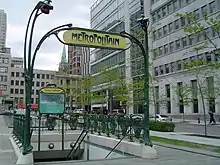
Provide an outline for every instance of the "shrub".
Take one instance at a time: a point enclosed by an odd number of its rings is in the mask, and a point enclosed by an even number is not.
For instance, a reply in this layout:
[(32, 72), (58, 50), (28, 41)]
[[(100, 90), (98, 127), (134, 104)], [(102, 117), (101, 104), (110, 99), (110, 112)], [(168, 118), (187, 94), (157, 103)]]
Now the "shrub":
[(173, 132), (175, 127), (175, 124), (170, 122), (165, 122), (155, 121), (151, 121), (150, 120), (149, 125), (150, 130), (164, 132)]

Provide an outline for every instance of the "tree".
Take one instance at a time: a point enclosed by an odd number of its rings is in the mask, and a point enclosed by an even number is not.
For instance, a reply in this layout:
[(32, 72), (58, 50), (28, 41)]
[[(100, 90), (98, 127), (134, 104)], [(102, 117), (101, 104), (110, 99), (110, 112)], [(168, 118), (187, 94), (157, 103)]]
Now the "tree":
[(185, 110), (184, 110), (186, 106), (188, 106), (192, 101), (191, 93), (192, 91), (191, 85), (190, 87), (188, 84), (181, 82), (180, 84), (179, 82), (177, 86), (174, 86), (175, 91), (174, 89), (174, 91), (178, 98), (178, 102), (177, 104), (180, 109), (180, 113), (184, 114), (183, 115), (183, 122), (185, 122)]
[(88, 111), (90, 111), (91, 100), (93, 99), (93, 94), (92, 96), (91, 89), (92, 87), (94, 82), (93, 81), (92, 77), (88, 75), (89, 76), (85, 76), (80, 79), (78, 83), (79, 89), (78, 87), (79, 91), (77, 92), (76, 93), (79, 99), (80, 104), (82, 108)]
[[(188, 20), (189, 25), (188, 23), (184, 28), (184, 32), (189, 36), (195, 40), (196, 39), (198, 44), (197, 45), (192, 47), (190, 51), (196, 53), (197, 56), (201, 52), (203, 52), (209, 50), (207, 53), (215, 56), (215, 59), (218, 59), (220, 54), (219, 48), (217, 44), (218, 41), (219, 43), (220, 35), (220, 14), (218, 14), (210, 16), (206, 13), (202, 13), (202, 22), (199, 18), (201, 17), (200, 16), (199, 14), (189, 13), (186, 13), (182, 14), (177, 14), (177, 16), (184, 20)], [(209, 99), (210, 105), (213, 104), (214, 94), (219, 92), (215, 91), (220, 89), (214, 87), (218, 84), (213, 84), (211, 88), (207, 84), (207, 77), (214, 77), (218, 76), (216, 70), (219, 70), (219, 63), (215, 61), (207, 60), (207, 56), (206, 59), (202, 59), (194, 60), (189, 61), (186, 68), (187, 72), (188, 73), (192, 74), (196, 78), (198, 86), (198, 91), (200, 95), (202, 103), (204, 120), (205, 124), (205, 135), (207, 135), (206, 118), (206, 111), (205, 100)]]

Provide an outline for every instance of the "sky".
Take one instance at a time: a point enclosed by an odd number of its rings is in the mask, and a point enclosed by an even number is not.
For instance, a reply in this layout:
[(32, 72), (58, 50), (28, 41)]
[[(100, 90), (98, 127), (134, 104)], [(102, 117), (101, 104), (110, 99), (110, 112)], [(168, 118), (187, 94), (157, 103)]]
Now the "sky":
[[(73, 26), (89, 28), (90, 26), (90, 8), (96, 0), (52, 0), (52, 5), (54, 6), (54, 10), (48, 15), (41, 15), (36, 22), (33, 40), (33, 46), (32, 50), (36, 47), (34, 47), (45, 33), (55, 27), (68, 23), (72, 23)], [(23, 50), (24, 36), (28, 19), (31, 12), (39, 0), (0, 0), (0, 9), (3, 9), (7, 15), (7, 29), (6, 46), (11, 48), (12, 56), (23, 57)], [(35, 69), (57, 70), (58, 66), (61, 56), (63, 45), (53, 36), (45, 41), (37, 55), (35, 63)]]

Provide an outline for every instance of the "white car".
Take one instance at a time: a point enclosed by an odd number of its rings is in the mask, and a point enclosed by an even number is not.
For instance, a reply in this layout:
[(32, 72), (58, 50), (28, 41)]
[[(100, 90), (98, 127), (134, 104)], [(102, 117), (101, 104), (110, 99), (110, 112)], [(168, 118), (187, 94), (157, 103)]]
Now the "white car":
[[(171, 121), (171, 118), (169, 116), (165, 115), (156, 114), (156, 121)], [(151, 120), (155, 119), (155, 117), (151, 116), (150, 117)]]

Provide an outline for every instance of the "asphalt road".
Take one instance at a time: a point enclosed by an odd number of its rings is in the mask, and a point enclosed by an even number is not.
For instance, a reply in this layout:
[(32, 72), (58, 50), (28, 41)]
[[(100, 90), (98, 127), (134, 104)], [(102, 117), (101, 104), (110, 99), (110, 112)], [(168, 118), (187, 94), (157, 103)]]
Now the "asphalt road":
[[(176, 123), (175, 132), (186, 132), (190, 133), (203, 134), (205, 133), (205, 126), (203, 125), (194, 124), (184, 123)], [(219, 136), (220, 138), (220, 125), (207, 125), (207, 134), (210, 135)]]

